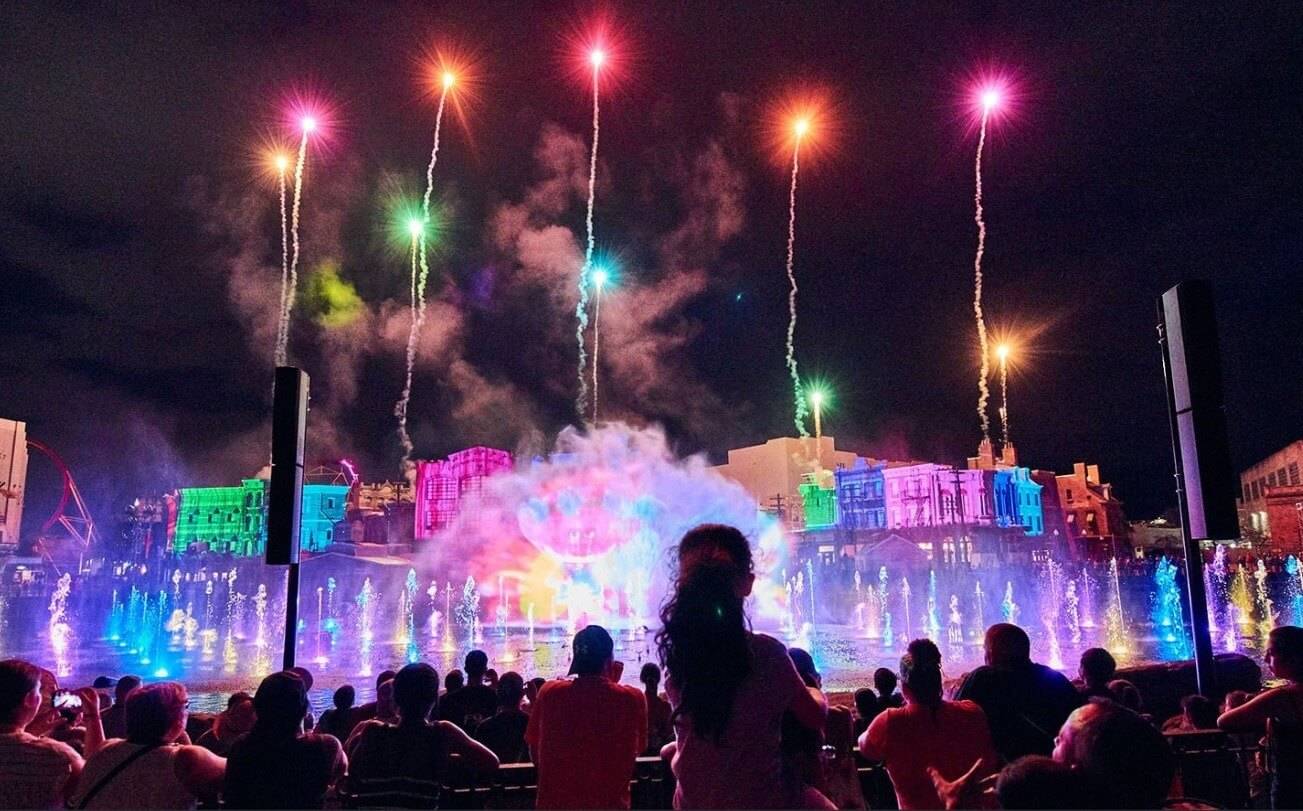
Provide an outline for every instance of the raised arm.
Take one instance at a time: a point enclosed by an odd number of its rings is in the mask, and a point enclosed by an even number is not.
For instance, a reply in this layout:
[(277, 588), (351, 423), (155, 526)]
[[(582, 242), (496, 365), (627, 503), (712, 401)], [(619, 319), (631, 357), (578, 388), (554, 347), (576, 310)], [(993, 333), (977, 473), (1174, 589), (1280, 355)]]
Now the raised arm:
[(216, 800), (222, 788), (226, 770), (226, 759), (215, 754), (203, 747), (192, 745), (186, 745), (181, 748), (174, 761), (174, 773), (180, 783), (198, 798), (207, 802)]
[(826, 720), (828, 710), (825, 697), (819, 689), (802, 685), (802, 689), (798, 691), (789, 709), (803, 726), (811, 729), (822, 730)]
[(1292, 719), (1294, 710), (1290, 697), (1284, 690), (1278, 688), (1261, 693), (1245, 703), (1220, 715), (1217, 721), (1218, 727), (1225, 731), (1235, 733), (1265, 733), (1267, 718), (1284, 715)]
[(85, 759), (91, 759), (102, 747), (105, 740), (100, 712), (100, 697), (98, 691), (92, 688), (88, 687), (78, 690), (76, 694), (82, 701), (83, 713), (82, 717), (85, 731), (83, 742), (83, 755)]
[(444, 733), (449, 752), (459, 757), (466, 766), (475, 773), (483, 774), (495, 771), (499, 765), (499, 760), (493, 752), (481, 743), (471, 738), (458, 726), (449, 722), (438, 722)]

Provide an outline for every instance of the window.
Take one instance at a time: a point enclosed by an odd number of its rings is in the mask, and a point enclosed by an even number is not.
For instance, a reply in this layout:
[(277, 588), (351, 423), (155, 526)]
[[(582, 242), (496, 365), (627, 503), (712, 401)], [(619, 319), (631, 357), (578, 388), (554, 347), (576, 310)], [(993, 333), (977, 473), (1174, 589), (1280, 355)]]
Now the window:
[(1285, 486), (1287, 483), (1286, 469), (1283, 467), (1277, 471), (1277, 482), (1279, 486)]
[(1298, 462), (1290, 463), (1288, 470), (1289, 472), (1289, 483), (1292, 485), (1296, 485), (1300, 484), (1300, 472)]
[(1066, 490), (1066, 501), (1071, 503), (1074, 499), (1073, 492), (1070, 488)]
[(1243, 484), (1243, 495), (1242, 497), (1245, 502), (1249, 501), (1251, 497), (1251, 487), (1247, 484)]
[(1266, 483), (1267, 487), (1276, 487), (1276, 473), (1272, 472), (1267, 476)]
[(333, 497), (327, 499), (327, 503), (326, 508), (329, 509), (334, 509), (335, 505), (335, 500)]

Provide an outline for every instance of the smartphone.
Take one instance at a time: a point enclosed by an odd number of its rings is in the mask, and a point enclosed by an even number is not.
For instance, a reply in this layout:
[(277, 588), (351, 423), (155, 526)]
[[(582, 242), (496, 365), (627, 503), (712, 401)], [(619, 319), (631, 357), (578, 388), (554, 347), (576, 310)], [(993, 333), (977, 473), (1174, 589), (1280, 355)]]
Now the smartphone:
[(51, 701), (53, 708), (61, 710), (74, 711), (82, 709), (82, 699), (76, 694), (66, 690), (58, 690), (53, 695)]

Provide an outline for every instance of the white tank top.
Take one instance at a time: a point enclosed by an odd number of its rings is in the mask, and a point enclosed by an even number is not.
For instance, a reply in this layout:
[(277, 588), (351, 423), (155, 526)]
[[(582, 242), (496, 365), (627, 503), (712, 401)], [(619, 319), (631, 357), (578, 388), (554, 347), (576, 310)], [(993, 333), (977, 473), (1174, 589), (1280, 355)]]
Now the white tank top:
[[(98, 790), (87, 807), (89, 809), (195, 809), (198, 800), (176, 777), (174, 760), (181, 748), (174, 744), (157, 748), (137, 758)], [(109, 743), (86, 763), (72, 807), (77, 809), (85, 795), (118, 765), (144, 747), (118, 739)]]

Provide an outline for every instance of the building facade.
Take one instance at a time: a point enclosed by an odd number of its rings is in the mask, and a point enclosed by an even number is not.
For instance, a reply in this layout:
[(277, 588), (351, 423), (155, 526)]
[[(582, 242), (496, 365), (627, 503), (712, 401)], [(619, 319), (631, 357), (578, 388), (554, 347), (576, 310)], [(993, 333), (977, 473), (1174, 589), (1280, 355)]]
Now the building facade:
[(13, 552), (18, 550), (22, 518), (28, 458), (25, 422), (0, 418), (0, 553)]
[(482, 491), (486, 480), (496, 474), (513, 470), (514, 462), (510, 452), (481, 446), (477, 446), (450, 454), (445, 460), (417, 461), (414, 537), (419, 540), (430, 539), (453, 523), (466, 500), (479, 495)]
[[(1303, 464), (1303, 439), (1288, 445), (1240, 473), (1240, 501), (1247, 535), (1255, 535), (1272, 542), (1278, 542), (1286, 546), (1299, 544), (1299, 514), (1294, 509), (1294, 503), (1303, 499), (1299, 492), (1303, 485), (1300, 468)], [(1277, 531), (1282, 535), (1277, 539)]]
[[(264, 555), (266, 543), (267, 481), (262, 479), (245, 479), (240, 486), (181, 488), (177, 493), (175, 525), (169, 526), (169, 547), (173, 554), (184, 554), (202, 551), (240, 556)], [(305, 484), (303, 488), (300, 530), (300, 548), (306, 552), (323, 552), (334, 540), (335, 525), (344, 519), (348, 486), (340, 484)]]
[(1070, 543), (1077, 547), (1080, 556), (1104, 561), (1110, 557), (1127, 557), (1131, 555), (1130, 530), (1121, 501), (1114, 496), (1111, 485), (1102, 481), (1098, 465), (1075, 463), (1073, 473), (1055, 476), (1060, 504)]
[(886, 463), (857, 458), (852, 466), (835, 470), (834, 475), (839, 526), (854, 531), (886, 529), (887, 525), (884, 470)]
[(794, 529), (804, 527), (803, 502), (800, 490), (807, 474), (853, 467), (857, 458), (854, 453), (836, 450), (834, 437), (825, 434), (821, 439), (785, 437), (770, 439), (764, 444), (729, 450), (727, 463), (714, 467), (715, 471), (739, 484), (754, 498), (761, 509), (780, 515), (787, 526)]
[(174, 554), (183, 554), (200, 549), (212, 552), (248, 556), (261, 553), (265, 546), (266, 481), (259, 479), (245, 479), (240, 486), (180, 488), (176, 528), (170, 546)]

